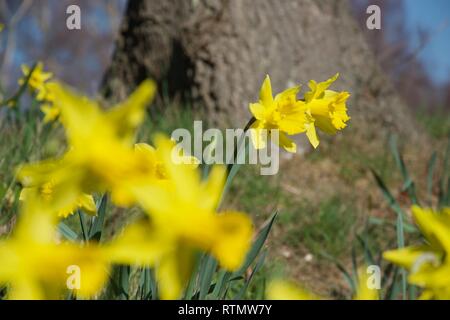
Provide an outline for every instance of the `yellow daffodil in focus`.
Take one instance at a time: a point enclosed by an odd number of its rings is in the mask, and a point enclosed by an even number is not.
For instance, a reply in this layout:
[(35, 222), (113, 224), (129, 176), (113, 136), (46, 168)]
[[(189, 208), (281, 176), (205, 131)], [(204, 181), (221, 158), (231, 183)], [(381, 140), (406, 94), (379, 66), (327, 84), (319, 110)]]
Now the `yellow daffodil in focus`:
[(289, 139), (287, 135), (294, 135), (305, 131), (306, 115), (302, 104), (297, 103), (297, 94), (300, 90), (300, 86), (293, 87), (282, 92), (273, 97), (271, 83), (269, 76), (266, 76), (260, 91), (260, 98), (259, 102), (250, 104), (249, 107), (251, 112), (256, 120), (250, 127), (253, 144), (256, 149), (265, 148), (268, 140), (271, 136), (274, 130), (278, 130), (279, 140), (274, 142), (289, 152), (296, 152), (296, 145), (293, 141)]
[[(49, 83), (48, 81), (52, 78), (53, 74), (49, 72), (44, 71), (43, 63), (39, 62), (33, 70), (28, 82), (28, 85), (33, 92), (36, 92), (36, 99), (39, 101), (45, 101), (50, 102), (54, 101), (54, 97), (49, 87)], [(26, 65), (22, 65), (21, 68), (23, 73), (23, 77), (17, 82), (21, 85), (25, 82), (25, 80), (29, 75), (31, 71), (30, 67)]]
[(338, 74), (323, 82), (318, 83), (312, 79), (308, 84), (310, 91), (305, 94), (305, 105), (309, 120), (306, 128), (307, 132), (306, 133), (310, 142), (315, 149), (319, 144), (319, 140), (316, 133), (316, 127), (328, 134), (336, 134), (336, 132), (345, 128), (347, 124), (346, 123), (350, 118), (347, 113), (346, 102), (350, 95), (348, 92), (337, 92), (328, 89), (331, 84), (337, 80), (339, 74)]
[[(12, 235), (7, 239), (0, 241), (0, 284), (8, 285), (7, 298), (12, 299), (61, 299), (69, 289), (74, 290), (76, 294), (82, 297), (89, 297), (95, 294), (100, 290), (107, 278), (108, 265), (104, 263), (105, 259), (100, 258), (101, 253), (97, 247), (86, 246), (82, 247), (76, 244), (68, 243), (57, 243), (55, 234), (56, 216), (47, 212), (41, 211), (40, 199), (31, 197), (24, 205), (17, 225)], [(72, 283), (70, 277), (72, 270), (79, 270), (76, 281)]]
[(417, 206), (413, 206), (412, 211), (414, 219), (426, 241), (424, 245), (413, 246), (390, 251), (384, 252), (383, 257), (387, 260), (408, 270), (409, 274), (408, 281), (412, 284), (420, 287), (424, 289), (420, 298), (423, 299), (441, 299), (446, 300), (450, 299), (450, 263), (449, 259), (450, 251), (450, 208), (445, 208), (439, 212)]
[(122, 103), (104, 112), (97, 103), (77, 94), (57, 83), (52, 83), (52, 91), (55, 95), (55, 104), (61, 111), (60, 120), (65, 130), (69, 148), (61, 158), (48, 160), (23, 166), (18, 169), (17, 178), (26, 187), (41, 187), (50, 180), (53, 184), (53, 196), (49, 210), (58, 212), (73, 205), (85, 194), (91, 194), (97, 192), (110, 192), (114, 203), (125, 206), (131, 205), (134, 197), (124, 185), (128, 185), (127, 180), (134, 180), (140, 176), (147, 176), (154, 171), (155, 166), (146, 155), (135, 151), (133, 145), (134, 136), (137, 128), (143, 120), (145, 113), (145, 108), (153, 98), (155, 91), (155, 83), (149, 80), (143, 82), (129, 98)]
[[(65, 218), (74, 213), (75, 209), (80, 209), (84, 212), (90, 215), (96, 215), (96, 211), (97, 211), (94, 199), (91, 195), (82, 193), (75, 202), (68, 206), (59, 210), (56, 214), (60, 217)], [(20, 194), (19, 200), (23, 201), (27, 201), (32, 195), (32, 194), (36, 194), (41, 197), (43, 201), (52, 201), (53, 195), (53, 182), (46, 182), (42, 186), (33, 188), (34, 187), (23, 188)]]
[(309, 292), (290, 282), (277, 279), (279, 280), (274, 280), (270, 282), (267, 288), (266, 293), (266, 298), (270, 300), (317, 300), (321, 299), (321, 298)]
[(248, 216), (239, 212), (229, 212), (217, 213), (216, 209), (224, 186), (225, 168), (217, 166), (213, 168), (207, 180), (202, 182), (199, 170), (193, 170), (191, 165), (182, 164), (175, 164), (178, 160), (179, 155), (178, 150), (174, 150), (174, 142), (163, 136), (157, 136), (156, 141), (157, 152), (164, 165), (165, 173), (168, 179), (162, 183), (156, 183), (145, 188), (136, 188), (135, 193), (140, 204), (149, 215), (153, 229), (160, 241), (168, 248), (156, 265), (156, 274), (160, 284), (161, 299), (174, 299), (180, 296), (190, 274), (196, 251), (204, 251), (213, 255), (218, 261), (221, 266), (230, 271), (235, 270), (241, 266), (249, 248), (253, 231), (252, 223)]

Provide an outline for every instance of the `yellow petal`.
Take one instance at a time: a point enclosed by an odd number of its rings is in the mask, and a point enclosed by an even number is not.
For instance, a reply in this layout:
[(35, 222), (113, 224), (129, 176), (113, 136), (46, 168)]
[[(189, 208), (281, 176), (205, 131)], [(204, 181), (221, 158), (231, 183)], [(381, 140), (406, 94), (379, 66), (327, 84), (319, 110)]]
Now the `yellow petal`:
[(204, 193), (207, 197), (203, 197), (203, 202), (199, 204), (202, 208), (206, 208), (209, 210), (216, 210), (219, 201), (222, 195), (224, 185), (226, 176), (226, 169), (224, 166), (216, 165), (212, 168), (204, 187)]
[(412, 207), (412, 211), (415, 221), (424, 235), (431, 244), (431, 245), (435, 247), (444, 249), (448, 252), (450, 252), (450, 227), (447, 220), (443, 220), (443, 217), (440, 213), (434, 212), (430, 209), (425, 209), (415, 205)]
[(280, 280), (274, 280), (269, 283), (266, 293), (266, 298), (270, 300), (317, 300), (321, 298), (289, 282)]
[(291, 153), (296, 153), (296, 146), (295, 142), (288, 138), (286, 134), (283, 132), (279, 131), (278, 136), (279, 134), (279, 138), (278, 145), (283, 148), (287, 151)]
[(302, 86), (294, 86), (296, 87), (289, 88), (276, 95), (274, 101), (282, 105), (285, 104), (295, 104), (296, 100), (296, 96), (300, 90)]
[(86, 213), (90, 215), (94, 216), (97, 214), (97, 210), (95, 202), (93, 196), (88, 194), (83, 193), (79, 198), (78, 201), (78, 206)]
[(368, 283), (369, 277), (369, 276), (366, 271), (366, 267), (364, 267), (359, 270), (358, 275), (358, 287), (356, 291), (356, 296), (352, 299), (355, 300), (379, 300), (379, 295), (378, 290), (374, 288), (370, 288)]
[(385, 251), (383, 254), (383, 258), (395, 264), (410, 270), (419, 257), (427, 253), (427, 247), (423, 246), (417, 246), (415, 247), (408, 247), (395, 250)]
[(143, 121), (145, 113), (145, 107), (150, 104), (154, 97), (156, 92), (156, 85), (154, 81), (150, 80), (144, 80), (138, 87), (125, 101), (117, 105), (107, 112), (107, 116), (114, 124), (118, 131), (119, 136), (122, 136), (130, 139), (133, 138), (135, 130)]
[(305, 98), (306, 102), (309, 102), (314, 99), (319, 98), (324, 92), (332, 83), (336, 81), (339, 76), (339, 73), (336, 73), (334, 76), (327, 80), (323, 82), (318, 83), (313, 80), (311, 80), (308, 84), (309, 87), (311, 91), (305, 94)]
[(142, 221), (141, 223), (135, 223), (126, 227), (121, 235), (105, 246), (103, 250), (106, 257), (108, 257), (109, 261), (119, 264), (153, 265), (165, 254), (173, 249), (173, 244), (168, 240), (163, 237), (163, 235), (149, 225), (149, 224)]
[(194, 256), (191, 249), (187, 247), (181, 246), (180, 248), (164, 257), (156, 267), (156, 277), (158, 281), (160, 299), (167, 300), (179, 299), (188, 281), (192, 271), (194, 259), (193, 261)]
[(254, 117), (258, 120), (263, 120), (265, 115), (265, 109), (263, 104), (259, 103), (250, 103), (249, 106), (249, 108)]
[(216, 222), (216, 235), (217, 239), (212, 249), (212, 253), (218, 260), (221, 266), (228, 270), (232, 271), (238, 269), (242, 264), (250, 247), (253, 234), (253, 226), (250, 218), (243, 213), (237, 212), (226, 212), (218, 215), (215, 218)]
[(273, 99), (271, 83), (269, 75), (266, 75), (266, 77), (262, 85), (260, 92), (260, 101), (262, 105), (267, 106), (271, 105), (273, 103)]
[(262, 127), (262, 123), (261, 122), (257, 120), (252, 125), (249, 130), (250, 130), (251, 137), (253, 145), (254, 148), (258, 150), (258, 149), (262, 149), (266, 147), (267, 143), (268, 134), (267, 130)]
[(306, 132), (306, 134), (311, 144), (314, 148), (317, 148), (319, 144), (319, 140), (316, 132), (314, 122), (310, 122), (305, 124)]
[(48, 104), (43, 104), (40, 108), (41, 110), (44, 114), (45, 115), (43, 120), (45, 124), (46, 123), (53, 121), (59, 116), (60, 112), (60, 110), (56, 107), (52, 105)]

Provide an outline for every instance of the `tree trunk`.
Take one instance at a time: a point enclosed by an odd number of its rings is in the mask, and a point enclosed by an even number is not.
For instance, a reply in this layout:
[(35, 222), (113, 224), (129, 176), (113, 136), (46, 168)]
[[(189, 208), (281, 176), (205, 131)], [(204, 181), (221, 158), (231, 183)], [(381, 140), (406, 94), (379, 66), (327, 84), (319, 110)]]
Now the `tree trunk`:
[(349, 103), (350, 125), (355, 133), (366, 139), (373, 139), (381, 128), (401, 133), (409, 139), (419, 136), (408, 111), (379, 68), (352, 16), (346, 0), (190, 0), (153, 0), (141, 1), (129, 1), (116, 44), (112, 62), (104, 77), (103, 88), (105, 96), (115, 100), (124, 98), (139, 82), (148, 77), (155, 78), (170, 96), (187, 94), (198, 108), (206, 111), (209, 118), (221, 123), (226, 122), (241, 127), (249, 117), (248, 103), (257, 100), (259, 88), (266, 74), (270, 74), (275, 91), (297, 83), (305, 84), (311, 79), (322, 81), (338, 72), (342, 75), (333, 89), (344, 89), (353, 93)]

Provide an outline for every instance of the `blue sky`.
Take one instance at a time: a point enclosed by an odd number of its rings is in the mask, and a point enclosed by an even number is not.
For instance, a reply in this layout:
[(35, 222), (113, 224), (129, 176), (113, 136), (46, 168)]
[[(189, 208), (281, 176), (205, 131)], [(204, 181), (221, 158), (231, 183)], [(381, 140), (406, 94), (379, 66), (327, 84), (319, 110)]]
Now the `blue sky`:
[[(423, 27), (430, 31), (434, 31), (433, 37), (424, 50), (420, 52), (419, 57), (424, 63), (430, 75), (435, 82), (439, 84), (443, 83), (450, 78), (450, 0), (404, 0), (405, 5), (407, 24), (407, 28), (414, 34), (419, 26)], [(413, 39), (413, 47), (414, 43), (417, 39)], [(444, 23), (448, 24), (443, 28)]]

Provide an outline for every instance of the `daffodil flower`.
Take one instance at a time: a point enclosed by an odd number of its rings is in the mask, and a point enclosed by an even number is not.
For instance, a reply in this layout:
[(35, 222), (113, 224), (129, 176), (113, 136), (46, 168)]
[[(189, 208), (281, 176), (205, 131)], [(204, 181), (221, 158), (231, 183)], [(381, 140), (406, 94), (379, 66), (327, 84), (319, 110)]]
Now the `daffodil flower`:
[[(8, 284), (8, 299), (58, 299), (69, 289), (73, 289), (76, 294), (82, 297), (91, 297), (99, 291), (107, 279), (109, 264), (102, 256), (100, 248), (96, 246), (83, 246), (73, 243), (57, 243), (55, 230), (56, 216), (41, 210), (41, 199), (31, 196), (24, 205), (17, 225), (12, 235), (7, 239), (0, 241), (0, 284)], [(80, 272), (78, 281), (79, 287), (68, 288), (69, 266), (76, 266)]]
[(73, 205), (85, 194), (91, 194), (97, 192), (110, 192), (114, 203), (121, 205), (130, 205), (132, 198), (130, 191), (123, 187), (128, 179), (133, 181), (142, 176), (148, 177), (155, 169), (155, 164), (150, 161), (148, 155), (134, 151), (133, 144), (135, 132), (145, 115), (145, 108), (152, 99), (155, 92), (155, 84), (149, 80), (142, 83), (130, 97), (122, 103), (104, 112), (97, 103), (74, 93), (60, 84), (54, 83), (50, 86), (55, 95), (55, 104), (61, 111), (60, 120), (65, 130), (69, 146), (68, 150), (61, 158), (48, 160), (22, 166), (18, 169), (17, 178), (25, 186), (41, 187), (50, 180), (53, 184), (53, 198), (48, 209), (57, 212)]
[(54, 121), (59, 117), (60, 113), (60, 109), (53, 104), (51, 103), (45, 103), (41, 105), (40, 109), (44, 115), (43, 123), (48, 123)]
[[(48, 81), (52, 78), (53, 74), (49, 72), (44, 72), (43, 63), (39, 62), (33, 70), (28, 82), (28, 86), (29, 86), (31, 90), (37, 93), (36, 98), (39, 101), (45, 101), (50, 102), (54, 101), (54, 97), (49, 87), (49, 83)], [(18, 83), (21, 85), (25, 82), (25, 80), (29, 75), (31, 71), (30, 67), (26, 65), (22, 65), (21, 67), (24, 77), (19, 79)]]
[(151, 222), (151, 231), (147, 232), (158, 243), (163, 244), (152, 246), (166, 249), (158, 260), (156, 266), (156, 274), (159, 281), (161, 297), (165, 299), (174, 299), (179, 297), (189, 277), (194, 261), (196, 251), (204, 251), (212, 254), (226, 270), (235, 270), (241, 266), (249, 248), (253, 231), (252, 223), (248, 216), (239, 212), (230, 212), (216, 213), (216, 207), (221, 196), (226, 170), (222, 167), (214, 167), (206, 181), (201, 181), (199, 170), (193, 170), (191, 166), (184, 164), (175, 164), (172, 153), (174, 145), (172, 141), (159, 135), (156, 139), (156, 150), (164, 165), (167, 180), (162, 183), (155, 183), (144, 188), (136, 188), (135, 193), (139, 203), (149, 215)]
[(413, 206), (412, 211), (414, 219), (425, 239), (426, 243), (422, 245), (408, 247), (384, 252), (383, 257), (387, 260), (408, 270), (409, 274), (408, 281), (412, 284), (423, 288), (424, 290), (420, 298), (423, 299), (450, 299), (450, 263), (449, 259), (450, 251), (450, 208), (445, 208), (439, 212), (417, 206)]
[(300, 90), (300, 86), (293, 87), (282, 92), (273, 97), (270, 79), (267, 75), (260, 90), (260, 99), (258, 103), (251, 103), (249, 107), (255, 119), (250, 127), (253, 144), (257, 150), (266, 147), (268, 139), (274, 136), (274, 130), (278, 130), (278, 139), (274, 142), (289, 152), (296, 152), (296, 145), (288, 136), (305, 132), (311, 144), (316, 148), (319, 144), (316, 127), (328, 134), (334, 134), (338, 131), (346, 127), (346, 123), (350, 118), (347, 114), (346, 102), (350, 94), (347, 92), (337, 92), (327, 89), (337, 79), (338, 73), (335, 76), (324, 82), (317, 83), (313, 79), (309, 83), (310, 92), (305, 93), (305, 100), (298, 100), (297, 95)]
[(323, 82), (318, 83), (312, 79), (308, 84), (310, 91), (305, 94), (305, 106), (308, 117), (306, 128), (306, 133), (310, 142), (315, 149), (319, 144), (319, 140), (316, 133), (316, 127), (328, 134), (335, 134), (346, 127), (346, 123), (350, 118), (347, 113), (346, 102), (350, 95), (348, 92), (336, 92), (328, 89), (331, 84), (337, 80), (339, 74), (338, 74)]
[[(56, 213), (60, 217), (65, 218), (74, 213), (76, 209), (80, 209), (84, 212), (90, 215), (96, 215), (97, 210), (93, 196), (88, 194), (83, 193), (79, 197), (75, 202), (71, 204), (64, 208), (62, 208)], [(27, 201), (31, 196), (31, 194), (38, 194), (42, 199), (44, 201), (50, 202), (53, 198), (53, 191), (54, 185), (52, 182), (48, 182), (39, 187), (27, 187), (22, 189), (18, 200)]]
[(300, 91), (300, 86), (293, 87), (282, 92), (273, 97), (271, 83), (269, 76), (266, 76), (260, 91), (260, 98), (259, 102), (250, 104), (249, 107), (251, 112), (256, 120), (250, 127), (253, 144), (256, 149), (265, 148), (270, 137), (272, 136), (273, 130), (278, 130), (278, 141), (273, 141), (289, 152), (296, 152), (296, 144), (287, 136), (300, 133), (305, 131), (304, 125), (306, 121), (305, 107), (297, 102), (296, 94)]

